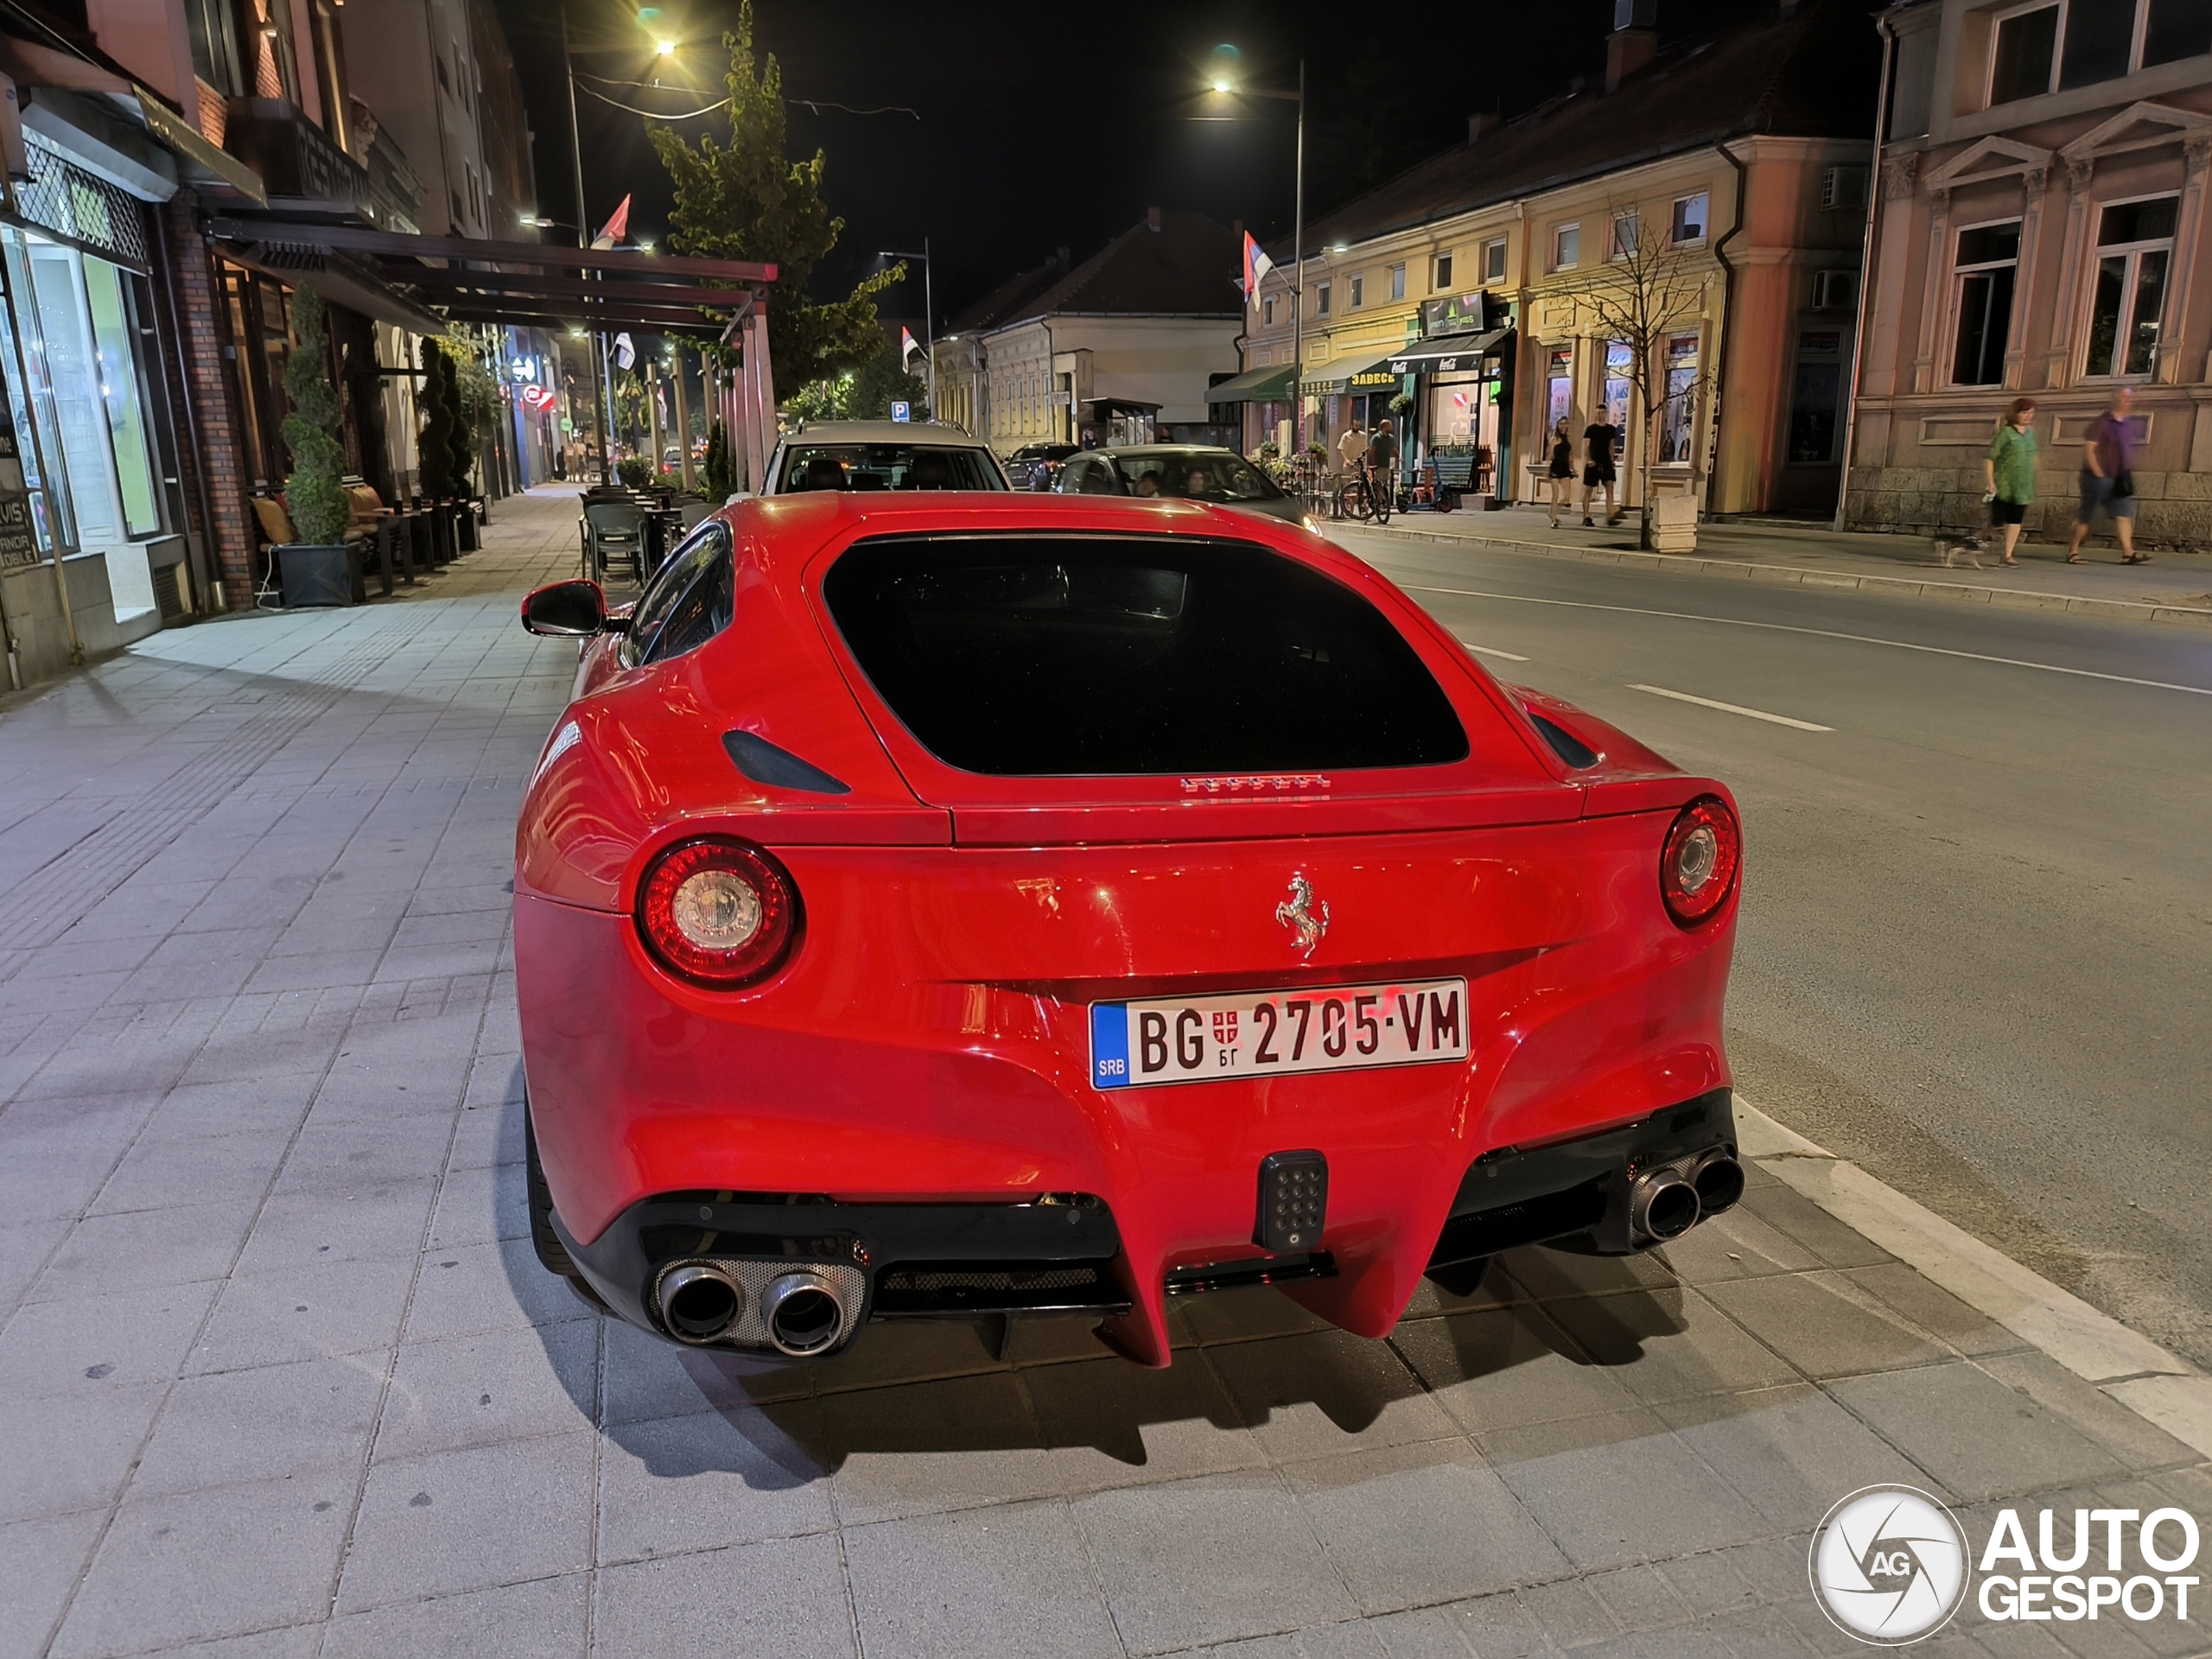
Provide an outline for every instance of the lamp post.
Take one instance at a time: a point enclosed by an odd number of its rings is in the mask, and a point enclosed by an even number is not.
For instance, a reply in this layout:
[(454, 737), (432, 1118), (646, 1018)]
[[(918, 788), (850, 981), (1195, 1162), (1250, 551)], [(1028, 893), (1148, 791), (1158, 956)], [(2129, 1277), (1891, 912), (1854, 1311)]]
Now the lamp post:
[[(575, 74), (569, 31), (565, 0), (560, 6), (562, 46), (571, 136), (577, 219), (575, 226), (578, 249), (588, 250), (588, 215), (581, 159), (581, 144)], [(601, 471), (601, 484), (611, 484), (614, 477), (610, 438), (612, 429), (611, 385), (606, 370), (606, 343), (603, 329), (598, 332), (596, 371), (597, 386), (594, 410)]]
[(929, 238), (924, 237), (924, 250), (918, 254), (893, 251), (879, 251), (878, 258), (918, 259), (923, 264), (925, 276), (925, 352), (929, 363), (928, 385), (930, 417), (933, 422), (938, 416), (937, 372), (933, 347), (933, 302)]
[(1293, 303), (1294, 346), (1292, 391), (1293, 404), (1293, 457), (1304, 454), (1305, 410), (1302, 381), (1303, 359), (1303, 265), (1302, 242), (1306, 108), (1306, 61), (1299, 60), (1297, 91), (1238, 87), (1230, 79), (1218, 79), (1211, 83), (1216, 94), (1271, 99), (1295, 103), (1297, 108), (1294, 176), (1294, 263), (1291, 286)]

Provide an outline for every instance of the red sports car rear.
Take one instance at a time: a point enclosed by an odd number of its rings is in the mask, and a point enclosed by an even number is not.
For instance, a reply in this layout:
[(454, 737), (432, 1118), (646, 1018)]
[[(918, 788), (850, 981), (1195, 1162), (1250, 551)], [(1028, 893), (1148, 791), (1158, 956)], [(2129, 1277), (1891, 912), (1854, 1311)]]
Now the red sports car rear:
[(1301, 531), (1221, 510), (1054, 497), (823, 494), (751, 502), (709, 521), (607, 630), (583, 583), (541, 591), (524, 609), (537, 630), (588, 633), (575, 700), (546, 746), (518, 830), (517, 944), (540, 1253), (632, 1319), (681, 1341), (802, 1357), (838, 1352), (869, 1319), (1092, 1310), (1109, 1344), (1146, 1363), (1167, 1363), (1166, 1298), (1268, 1281), (1361, 1335), (1388, 1332), (1425, 1272), (1464, 1276), (1515, 1243), (1628, 1252), (1677, 1235), (1740, 1191), (1719, 1027), (1739, 885), (1739, 836), (1730, 797), (1564, 703), (1501, 687), (1422, 612), (1360, 561)]

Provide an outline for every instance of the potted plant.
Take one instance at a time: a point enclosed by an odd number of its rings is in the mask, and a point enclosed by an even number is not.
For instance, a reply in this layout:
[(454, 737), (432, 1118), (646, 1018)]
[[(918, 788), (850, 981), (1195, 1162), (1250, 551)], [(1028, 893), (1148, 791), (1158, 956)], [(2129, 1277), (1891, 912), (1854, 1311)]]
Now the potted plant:
[(653, 483), (654, 470), (652, 461), (640, 455), (623, 458), (617, 465), (618, 474), (626, 487), (634, 491), (643, 491)]
[(285, 486), (285, 505), (298, 541), (276, 547), (281, 586), (286, 607), (353, 604), (356, 599), (353, 551), (343, 538), (351, 518), (351, 503), (342, 483), (345, 454), (336, 435), (340, 423), (339, 400), (328, 372), (324, 302), (319, 294), (302, 286), (294, 296), (292, 316), (297, 345), (287, 361), (283, 382), (293, 411), (283, 422), (282, 435), (295, 464)]
[(703, 467), (702, 481), (709, 499), (718, 505), (725, 501), (736, 489), (733, 460), (724, 424), (717, 418), (711, 423)]

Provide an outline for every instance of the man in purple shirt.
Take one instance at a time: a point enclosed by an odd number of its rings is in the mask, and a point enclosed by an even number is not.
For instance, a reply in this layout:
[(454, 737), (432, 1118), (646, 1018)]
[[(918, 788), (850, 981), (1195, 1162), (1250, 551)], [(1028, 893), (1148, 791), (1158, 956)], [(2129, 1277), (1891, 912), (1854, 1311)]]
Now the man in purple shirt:
[(2113, 391), (2107, 411), (2090, 422), (2084, 435), (2082, 470), (2080, 478), (2080, 505), (2067, 556), (2069, 563), (2083, 563), (2080, 550), (2100, 508), (2110, 515), (2126, 564), (2149, 563), (2149, 555), (2137, 553), (2131, 542), (2134, 509), (2132, 472), (2132, 429), (2127, 416), (2133, 400), (2133, 388), (2123, 385)]

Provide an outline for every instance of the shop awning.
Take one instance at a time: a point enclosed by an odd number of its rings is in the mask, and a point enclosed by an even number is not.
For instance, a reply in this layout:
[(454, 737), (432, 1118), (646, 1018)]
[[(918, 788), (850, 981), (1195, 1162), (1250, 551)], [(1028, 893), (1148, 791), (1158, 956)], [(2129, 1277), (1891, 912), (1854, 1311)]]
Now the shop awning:
[(1288, 397), (1294, 368), (1293, 365), (1254, 368), (1209, 388), (1205, 397), (1209, 404), (1281, 401)]
[(1308, 366), (1302, 385), (1307, 393), (1330, 394), (1370, 390), (1394, 389), (1397, 377), (1390, 369), (1389, 353), (1370, 358), (1355, 354), (1324, 365)]
[(212, 219), (208, 232), (251, 261), (298, 260), (301, 252), (345, 257), (338, 262), (372, 275), (411, 308), (448, 321), (553, 328), (571, 327), (720, 337), (728, 320), (711, 312), (742, 312), (762, 298), (777, 275), (773, 265), (524, 243), (419, 236), (315, 222), (237, 216)]
[(1509, 327), (1481, 333), (1446, 336), (1427, 340), (1383, 359), (1383, 365), (1392, 374), (1454, 372), (1475, 370), (1484, 358), (1505, 355), (1515, 332)]

